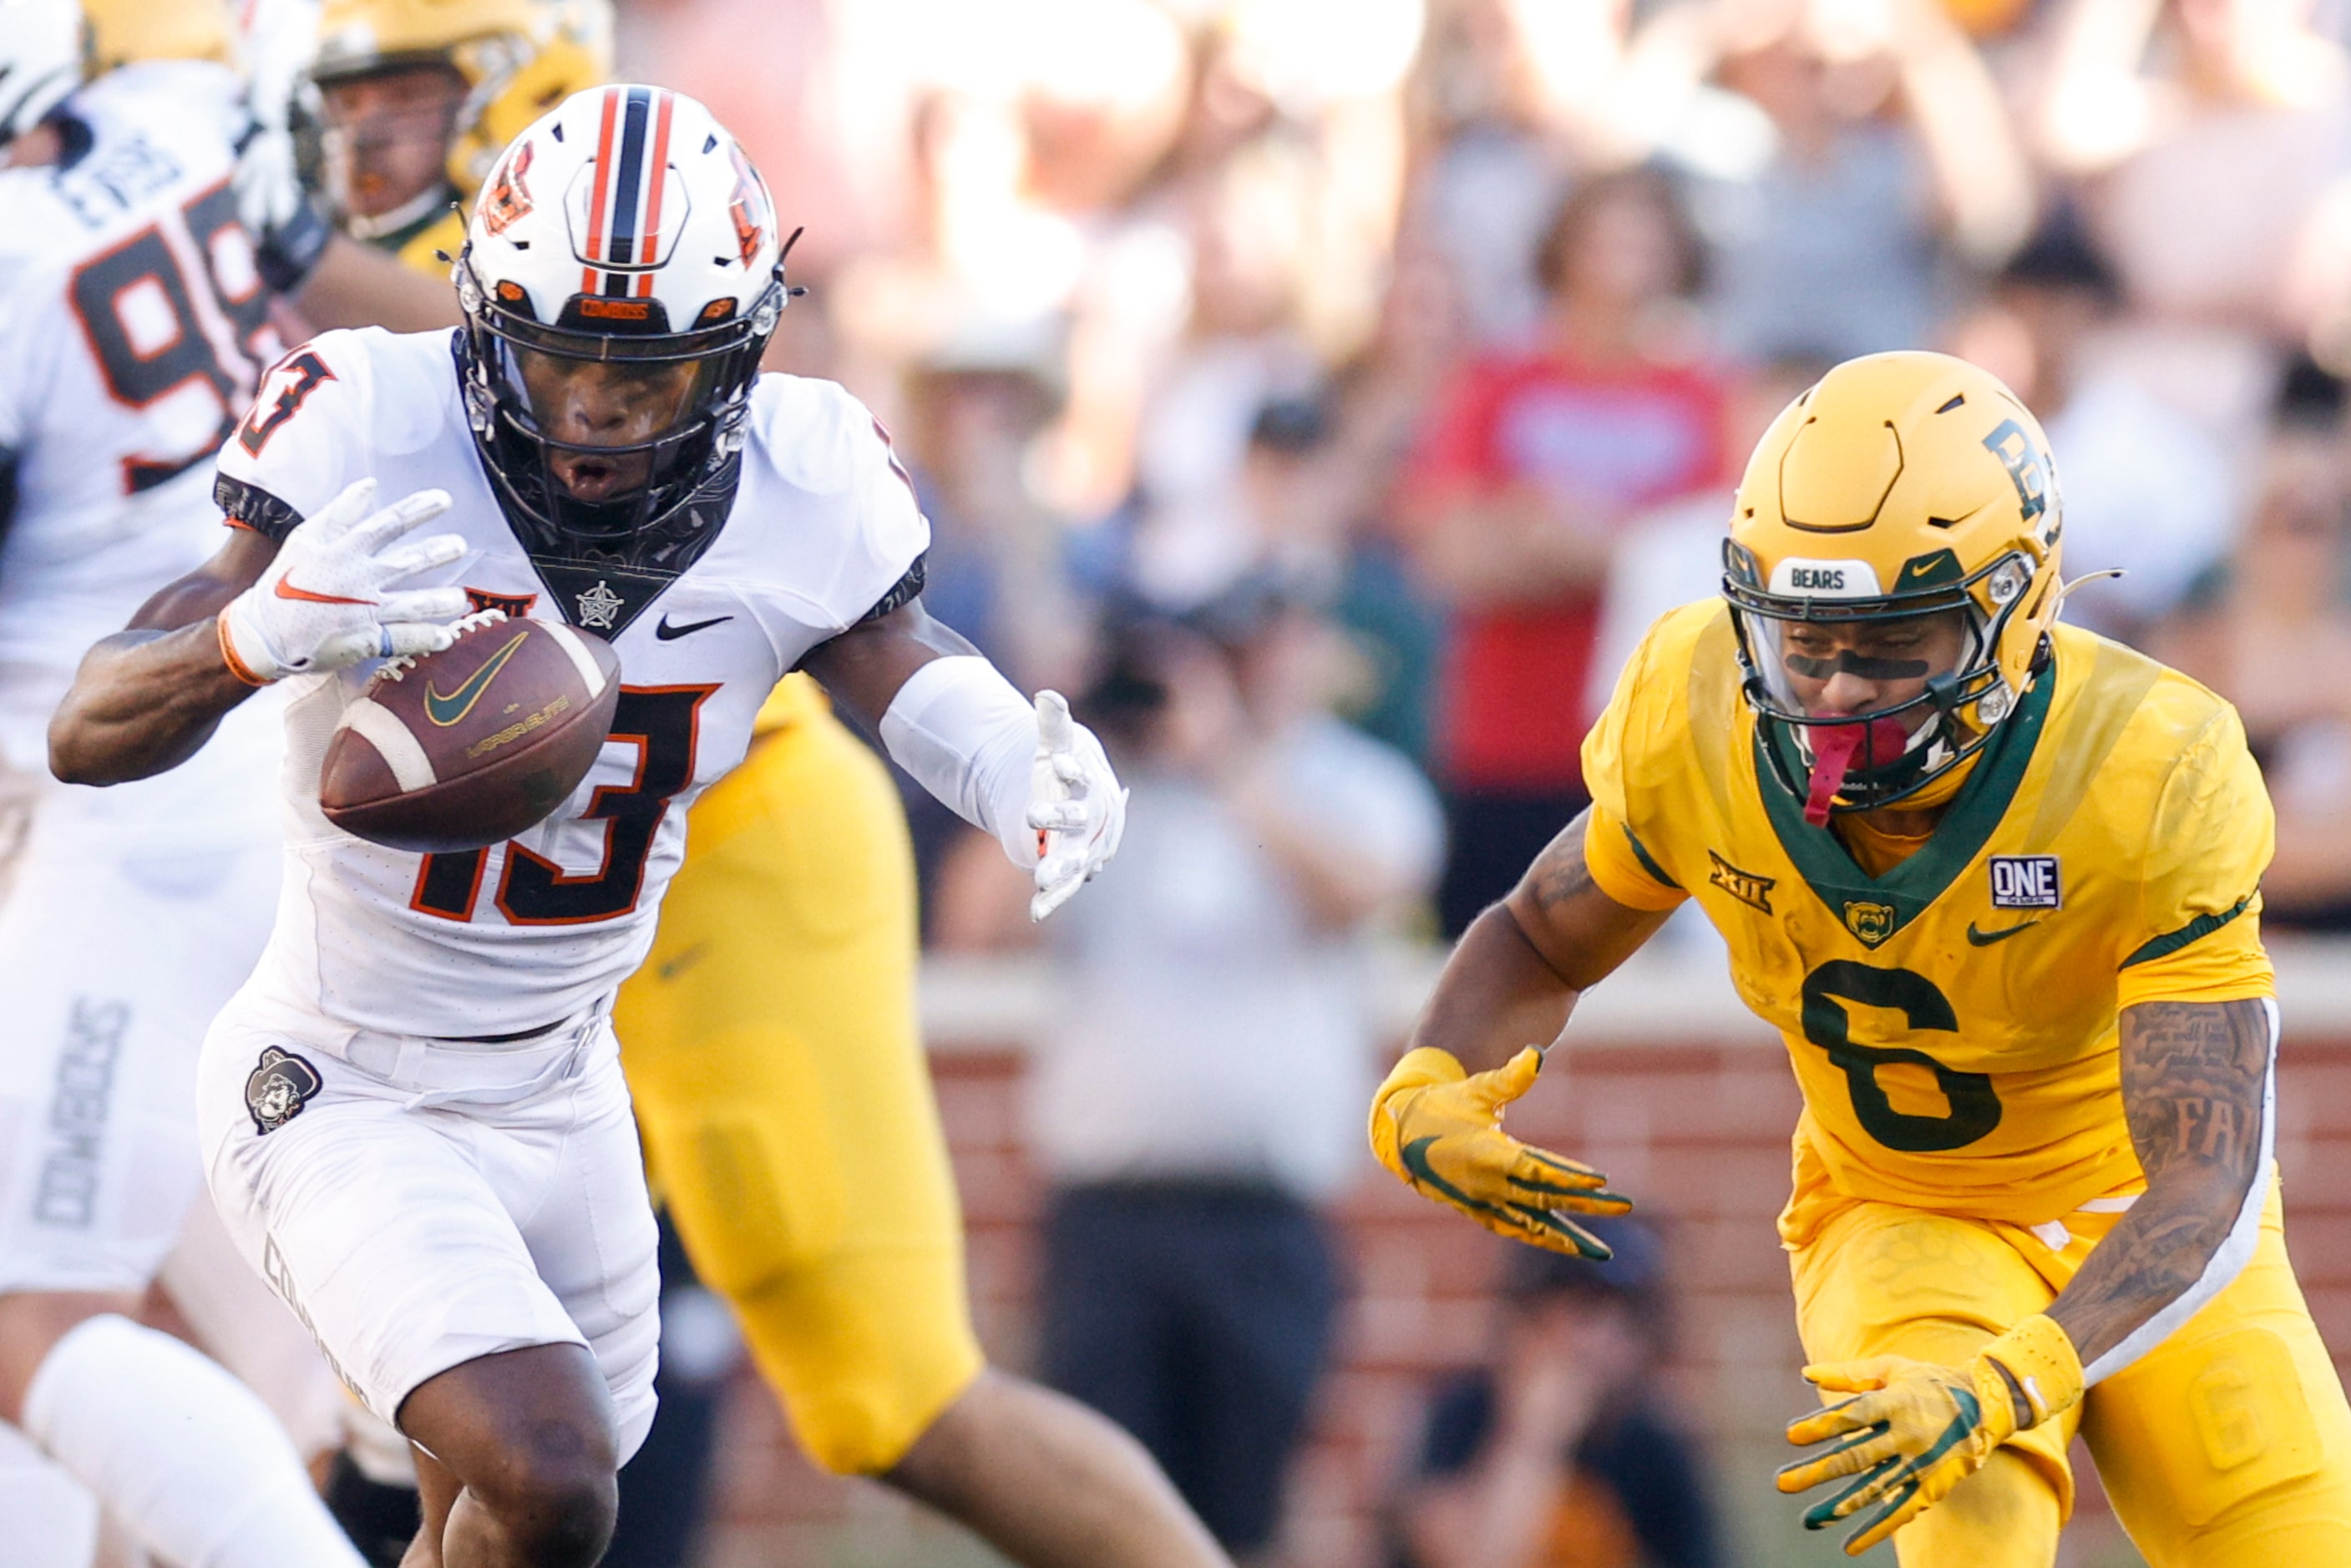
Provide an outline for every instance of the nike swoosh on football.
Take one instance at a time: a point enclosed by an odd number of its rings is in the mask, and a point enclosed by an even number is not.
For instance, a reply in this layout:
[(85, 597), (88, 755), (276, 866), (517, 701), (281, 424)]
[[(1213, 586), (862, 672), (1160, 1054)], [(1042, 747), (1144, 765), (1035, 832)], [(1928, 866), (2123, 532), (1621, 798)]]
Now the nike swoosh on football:
[(460, 722), (478, 701), (496, 674), (529, 634), (528, 629), (520, 630), (454, 692), (443, 694), (427, 682), (424, 703), (427, 719), (439, 727), (449, 727)]
[(657, 625), (655, 634), (657, 640), (673, 640), (734, 618), (731, 615), (724, 615), (700, 621), (674, 626), (664, 616)]
[(1968, 941), (1976, 947), (1987, 947), (2007, 940), (2037, 927), (2042, 921), (2034, 919), (2014, 926), (1989, 932), (1979, 929), (1972, 921), (1968, 926), (1966, 935)]
[(273, 590), (276, 597), (291, 600), (336, 605), (370, 606), (378, 602), (371, 599), (342, 597), (322, 594), (300, 588), (292, 585), (289, 578), (279, 578)]

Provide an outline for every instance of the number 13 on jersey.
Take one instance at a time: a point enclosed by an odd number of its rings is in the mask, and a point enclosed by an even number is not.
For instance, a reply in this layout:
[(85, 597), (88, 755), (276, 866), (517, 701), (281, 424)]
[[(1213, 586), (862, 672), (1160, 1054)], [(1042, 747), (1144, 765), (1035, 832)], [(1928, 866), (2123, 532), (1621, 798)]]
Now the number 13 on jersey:
[[(519, 926), (580, 924), (615, 919), (636, 909), (647, 861), (673, 798), (693, 783), (701, 704), (720, 688), (714, 685), (622, 689), (609, 740), (636, 748), (636, 767), (629, 784), (596, 787), (579, 820), (604, 823), (603, 857), (596, 872), (575, 877), (517, 842), (509, 844), (494, 901), (507, 923)], [(477, 905), (488, 856), (486, 849), (426, 855), (423, 861), (410, 907), (419, 912), (458, 922), (470, 921)]]

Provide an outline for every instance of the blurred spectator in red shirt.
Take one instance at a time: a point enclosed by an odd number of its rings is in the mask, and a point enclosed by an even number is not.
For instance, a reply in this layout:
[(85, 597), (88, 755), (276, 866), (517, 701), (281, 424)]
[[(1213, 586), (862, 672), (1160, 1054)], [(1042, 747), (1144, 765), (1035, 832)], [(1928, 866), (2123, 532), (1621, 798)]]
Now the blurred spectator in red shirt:
[(1720, 379), (1697, 355), (1690, 300), (1700, 283), (1701, 250), (1670, 184), (1650, 171), (1629, 171), (1584, 182), (1560, 208), (1539, 254), (1549, 309), (1537, 351), (1473, 361), (1437, 400), (1426, 438), (1405, 480), (1401, 512), (1420, 578), (1453, 614), (1447, 665), (1439, 693), (1438, 770), (1447, 794), (1453, 848), (1439, 900), (1444, 929), (1453, 934), (1509, 887), (1528, 860), (1584, 803), (1578, 753), (1588, 718), (1583, 698), (1605, 576), (1626, 519), (1665, 499), (1722, 478)]
[(2243, 500), (2239, 467), (2205, 428), (2149, 390), (2112, 352), (2124, 308), (2120, 278), (2069, 209), (2061, 208), (1997, 275), (1983, 306), (1954, 334), (1951, 351), (1998, 374), (2038, 417), (2061, 463), (2064, 514), (2064, 566), (2068, 578), (2120, 570), (2065, 602), (2065, 618), (2127, 642), (2142, 642), (2228, 555)]

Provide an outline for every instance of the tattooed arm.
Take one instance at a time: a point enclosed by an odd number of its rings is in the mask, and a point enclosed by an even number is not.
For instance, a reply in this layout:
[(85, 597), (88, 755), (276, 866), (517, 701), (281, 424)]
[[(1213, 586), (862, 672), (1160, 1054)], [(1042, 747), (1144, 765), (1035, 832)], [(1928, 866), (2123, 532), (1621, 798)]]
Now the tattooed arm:
[(1530, 1043), (1547, 1044), (1559, 1035), (1579, 993), (1612, 971), (1653, 934), (1667, 916), (1623, 906), (1600, 890), (1590, 877), (1583, 853), (1586, 815), (1580, 815), (1547, 845), (1507, 898), (1483, 911), (1460, 939), (1416, 1027), (1410, 1044), (1447, 1050), (1471, 1074), (1499, 1066)]
[(2091, 1384), (2138, 1358), (2232, 1280), (2251, 1255), (2267, 1186), (2268, 1094), (2273, 1040), (2270, 1003), (2255, 999), (2217, 1003), (2152, 1002), (2126, 1008), (2120, 1021), (2122, 1095), (2130, 1137), (2148, 1182), (2147, 1190), (2093, 1252), (2048, 1312), (2068, 1332)]

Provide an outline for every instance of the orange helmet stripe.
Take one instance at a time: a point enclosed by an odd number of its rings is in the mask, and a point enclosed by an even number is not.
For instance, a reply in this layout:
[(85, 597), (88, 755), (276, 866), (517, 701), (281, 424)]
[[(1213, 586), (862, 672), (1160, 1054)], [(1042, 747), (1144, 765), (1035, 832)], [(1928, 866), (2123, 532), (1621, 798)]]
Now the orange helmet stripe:
[[(590, 230), (585, 252), (591, 263), (602, 260), (607, 225), (606, 212), (614, 188), (612, 150), (613, 139), (622, 89), (613, 86), (604, 90), (601, 119), (599, 148), (596, 157), (597, 181), (589, 205)], [(591, 265), (583, 270), (582, 293), (595, 293), (597, 288), (596, 266)]]

